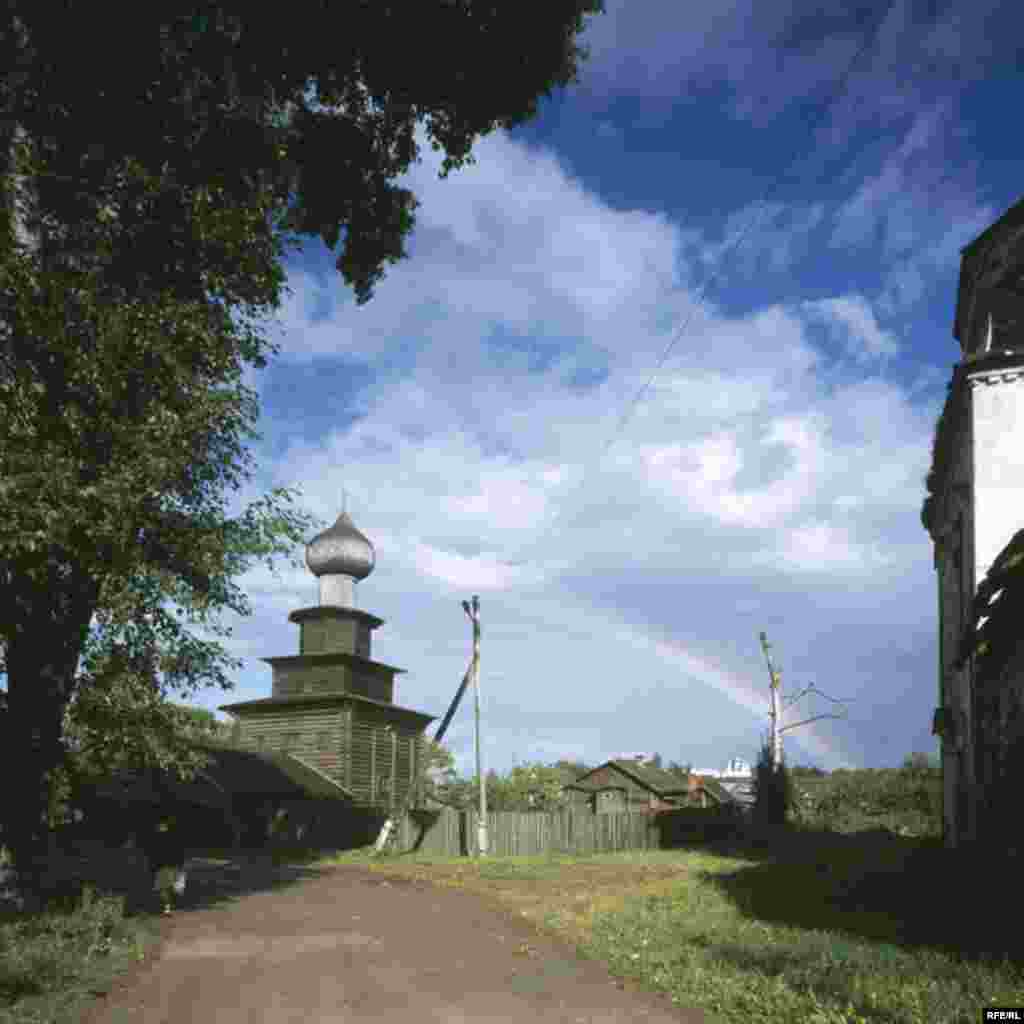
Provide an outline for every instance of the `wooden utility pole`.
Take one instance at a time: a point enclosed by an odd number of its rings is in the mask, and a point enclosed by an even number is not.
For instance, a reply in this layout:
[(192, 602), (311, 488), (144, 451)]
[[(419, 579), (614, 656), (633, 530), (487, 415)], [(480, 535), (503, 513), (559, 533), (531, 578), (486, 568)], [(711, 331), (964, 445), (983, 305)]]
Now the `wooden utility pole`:
[[(475, 669), (479, 661), (479, 621), (478, 617), (479, 599), (474, 597), (473, 610), (471, 614), (469, 602), (461, 602), (464, 609), (474, 623), (474, 641), (473, 656), (459, 687), (434, 737), (434, 742), (440, 744), (452, 720), (467, 687), (471, 681), (479, 682), (475, 675)], [(380, 855), (395, 835), (397, 823), (414, 801), (414, 793), (410, 787), (397, 812), (391, 814), (382, 828), (375, 846), (375, 854)], [(479, 701), (477, 707), (477, 736), (479, 739)], [(478, 738), (477, 749), (478, 775), (480, 772), (479, 744)], [(482, 806), (486, 810), (486, 794), (484, 790)], [(484, 837), (486, 842), (486, 831)]]
[(480, 856), (486, 856), (488, 851), (487, 805), (486, 798), (486, 781), (482, 770), (480, 735), (480, 685), (479, 681), (480, 637), (479, 596), (473, 596), (472, 604), (462, 601), (463, 608), (473, 624), (473, 657), (471, 670), (474, 686), (475, 708), (475, 744), (476, 766), (480, 789), (480, 806), (478, 828), (478, 851)]
[[(785, 726), (781, 725), (782, 714), (784, 709), (781, 705), (780, 682), (780, 675), (773, 666), (769, 652), (770, 645), (767, 640), (766, 634), (763, 630), (760, 634), (760, 642), (767, 661), (771, 682), (771, 744), (773, 763), (773, 768), (778, 769), (782, 759), (782, 734), (796, 728), (824, 718), (842, 718), (846, 716), (835, 714), (822, 714)], [(836, 703), (848, 703), (844, 699), (832, 698), (824, 694), (811, 685), (788, 702), (790, 706), (807, 693), (814, 692)]]
[(782, 743), (779, 722), (780, 714), (779, 675), (774, 669), (769, 652), (770, 645), (767, 640), (766, 634), (763, 630), (760, 634), (760, 641), (767, 663), (770, 676), (771, 698), (771, 708), (770, 712), (771, 724), (770, 740), (772, 753), (772, 762), (773, 768), (778, 769), (782, 759)]

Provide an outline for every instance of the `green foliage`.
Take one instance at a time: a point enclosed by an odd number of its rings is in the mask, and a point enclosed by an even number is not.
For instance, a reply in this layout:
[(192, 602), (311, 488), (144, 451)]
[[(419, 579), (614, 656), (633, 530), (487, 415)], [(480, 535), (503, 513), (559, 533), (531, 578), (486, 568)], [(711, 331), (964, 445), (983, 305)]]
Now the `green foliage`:
[[(453, 4), (440, 0), (402, 6), (299, 3), (284, 23), (275, 9), (249, 4), (241, 14), (219, 10), (198, 33), (193, 16), (166, 2), (138, 5), (130, 11), (85, 9), (49, 0), (9, 3), (0, 17), (0, 68), (18, 70), (0, 77), (0, 106), (34, 138), (45, 139), (48, 177), (42, 180), (39, 199), (45, 213), (87, 252), (96, 251), (88, 238), (93, 225), (116, 224), (120, 228), (104, 259), (128, 295), (186, 276), (198, 287), (217, 289), (230, 302), (259, 284), (281, 283), (272, 258), (281, 236), (317, 235), (332, 252), (342, 245), (335, 264), (361, 304), (369, 300), (385, 266), (404, 258), (404, 240), (415, 224), (416, 197), (393, 184), (420, 156), (413, 129), (422, 122), (433, 148), (446, 150), (441, 175), (470, 162), (475, 139), (536, 116), (538, 97), (575, 81), (586, 50), (575, 45), (585, 15), (603, 12), (603, 0), (579, 0), (538, 6), (525, 17), (519, 3)], [(241, 210), (251, 214), (252, 250), (231, 261), (219, 257)], [(197, 204), (232, 214), (195, 231), (191, 209)], [(151, 193), (136, 187), (143, 174), (160, 186)]]
[(229, 583), (254, 558), (284, 553), (314, 524), (267, 504), (231, 522), (223, 517), (221, 491), (240, 486), (241, 435), (255, 438), (256, 396), (241, 384), (245, 364), (267, 365), (255, 319), (280, 307), (284, 244), (316, 234), (333, 250), (345, 234), (336, 266), (364, 304), (387, 263), (398, 261), (414, 221), (415, 196), (391, 183), (418, 157), (412, 129), (424, 119), (433, 145), (447, 150), (442, 175), (466, 162), (476, 137), (534, 116), (537, 96), (575, 79), (583, 14), (602, 10), (599, 0), (547, 6), (524, 19), (518, 5), (421, 4), (398, 11), (382, 5), (311, 5), (286, 19), (255, 5), (238, 17), (218, 10), (200, 33), (192, 17), (161, 3), (107, 12), (36, 0), (8, 4), (0, 18), (0, 69), (0, 97), (3, 200), (18, 199), (33, 245), (22, 245), (12, 215), (0, 219), (0, 517), (0, 668), (9, 683), (3, 722), (4, 775), (25, 778), (24, 800), (4, 809), (22, 855), (41, 840), (46, 814), (68, 760), (65, 732), (73, 732), (82, 771), (133, 763), (193, 771), (197, 764), (165, 699), (167, 690), (231, 685), (220, 666), (230, 663), (221, 645), (192, 637), (166, 609), (169, 600), (209, 632), (229, 634), (207, 618), (224, 607), (248, 615), (244, 595)]
[(220, 666), (239, 663), (217, 642), (200, 640), (185, 629), (181, 616), (215, 634), (231, 633), (210, 619), (223, 606), (249, 615), (245, 595), (229, 581), (257, 557), (272, 558), (289, 552), (316, 520), (282, 510), (276, 503), (291, 496), (282, 489), (233, 520), (224, 517), (220, 491), (247, 475), (238, 434), (250, 434), (256, 411), (239, 382), (247, 347), (233, 321), (202, 316), (199, 305), (162, 297), (105, 304), (103, 283), (91, 269), (59, 268), (40, 278), (38, 289), (22, 263), (0, 260), (0, 318), (13, 326), (12, 340), (0, 355), (0, 567), (6, 578), (0, 597), (0, 670), (7, 674), (4, 754), (30, 784), (20, 805), (7, 808), (6, 823), (27, 842), (40, 843), (43, 818), (53, 814), (55, 793), (67, 785), (69, 743), (74, 742), (78, 771), (103, 771), (125, 765), (173, 767), (187, 774), (206, 761), (186, 744), (166, 690), (232, 685)]
[[(561, 793), (564, 786), (587, 772), (587, 766), (576, 762), (561, 761), (547, 766), (539, 762), (517, 765), (506, 775), (502, 776), (492, 770), (485, 775), (486, 798), (489, 812), (551, 813), (566, 806), (567, 798)], [(479, 805), (479, 781), (477, 777), (462, 780), (452, 770), (434, 790), (434, 796), (459, 809), (476, 809)]]
[(44, 912), (0, 921), (0, 1019), (24, 1021), (65, 1019), (64, 1012), (94, 1000), (97, 987), (108, 985), (112, 976), (143, 955), (143, 949), (154, 936), (151, 928), (125, 917), (123, 896), (95, 895), (85, 886), (72, 897), (53, 900)]
[(941, 836), (941, 773), (938, 765), (924, 754), (915, 754), (908, 757), (900, 769), (838, 770), (823, 779), (799, 778), (795, 783), (798, 797), (794, 813), (795, 820), (808, 827), (849, 832), (880, 826), (914, 835)]
[(796, 806), (796, 797), (792, 781), (784, 757), (778, 766), (773, 765), (772, 748), (766, 739), (762, 745), (755, 770), (753, 784), (754, 799), (753, 818), (756, 823), (766, 825), (781, 825), (785, 823), (790, 812)]
[(425, 766), (423, 774), (423, 795), (450, 803), (450, 791), (457, 778), (454, 756), (448, 749), (431, 738), (425, 737)]

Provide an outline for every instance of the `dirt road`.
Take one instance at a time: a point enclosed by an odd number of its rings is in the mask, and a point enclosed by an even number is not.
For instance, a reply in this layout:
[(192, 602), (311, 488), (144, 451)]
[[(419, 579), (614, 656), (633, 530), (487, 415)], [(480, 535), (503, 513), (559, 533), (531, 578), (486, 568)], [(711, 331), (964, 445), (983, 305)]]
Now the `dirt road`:
[(677, 1009), (667, 999), (614, 980), (600, 963), (579, 959), (572, 948), (538, 933), (528, 923), (467, 893), (404, 880), (386, 879), (363, 868), (275, 869), (265, 862), (242, 860), (232, 871), (207, 867), (193, 871), (186, 907), (163, 921), (163, 937), (157, 950), (88, 1010), (82, 1024), (300, 1024), (428, 1024), (489, 1024), (493, 1022), (541, 1024), (697, 1024), (707, 1019), (700, 1011)]

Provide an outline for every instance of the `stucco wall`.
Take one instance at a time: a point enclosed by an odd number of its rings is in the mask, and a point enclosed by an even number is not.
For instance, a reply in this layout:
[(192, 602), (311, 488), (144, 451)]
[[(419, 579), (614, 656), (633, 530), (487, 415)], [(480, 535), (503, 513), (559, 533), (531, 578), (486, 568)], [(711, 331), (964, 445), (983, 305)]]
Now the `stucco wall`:
[(976, 557), (974, 568), (974, 582), (976, 587), (987, 573), (994, 559), (1021, 527), (1024, 515), (1024, 374), (1020, 370), (969, 376), (971, 395), (971, 414)]

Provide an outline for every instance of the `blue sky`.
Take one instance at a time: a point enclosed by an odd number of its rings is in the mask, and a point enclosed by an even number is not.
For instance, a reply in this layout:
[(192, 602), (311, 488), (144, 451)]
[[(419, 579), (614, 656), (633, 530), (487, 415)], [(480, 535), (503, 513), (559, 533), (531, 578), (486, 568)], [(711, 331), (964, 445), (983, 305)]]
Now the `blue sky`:
[[(1014, 55), (989, 41), (1020, 38), (1007, 4), (893, 4), (834, 105), (824, 106), (884, 9), (862, 4), (861, 17), (800, 14), (808, 5), (737, 0), (709, 6), (612, 0), (581, 37), (593, 50), (577, 85), (543, 102), (535, 122), (479, 141), (475, 164), (438, 180), (441, 157), (420, 132), (421, 158), (403, 181), (421, 200), (407, 261), (390, 269), (371, 303), (358, 309), (322, 243), (310, 240), (287, 261), (290, 296), (269, 333), (282, 352), (246, 381), (261, 397), (256, 476), (228, 505), (232, 515), (274, 486), (301, 487), (303, 508), (333, 523), (345, 487), (350, 515), (377, 547), (377, 569), (357, 590), (357, 605), (387, 620), (374, 637), (374, 658), (407, 669), (397, 683), (397, 702), (442, 717), (467, 666), (472, 631), (459, 602), (478, 593), (482, 611), (483, 766), (504, 773), (517, 762), (574, 757), (592, 764), (634, 750), (717, 769), (735, 755), (752, 761), (768, 722), (768, 676), (757, 633), (767, 630), (786, 695), (810, 685), (849, 702), (846, 721), (822, 721), (786, 735), (788, 760), (830, 768), (896, 766), (911, 750), (937, 751), (929, 730), (937, 692), (936, 586), (930, 541), (919, 521), (933, 432), (958, 347), (951, 334), (960, 249), (1021, 196), (1021, 139), (1011, 101)], [(205, 707), (270, 695), (271, 671), (259, 658), (297, 653), (298, 633), (287, 612), (316, 602), (315, 578), (283, 566), (277, 579), (261, 566), (240, 580), (255, 610), (248, 620), (227, 613), (229, 652), (245, 661), (233, 691), (203, 690), (192, 702)], [(461, 773), (473, 773), (472, 703), (466, 699), (446, 737)], [(786, 721), (835, 710), (827, 700), (804, 698)]]

